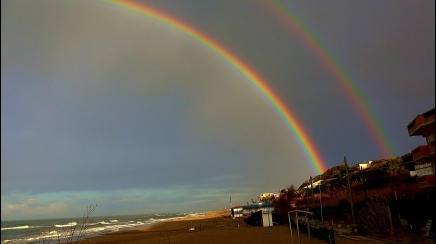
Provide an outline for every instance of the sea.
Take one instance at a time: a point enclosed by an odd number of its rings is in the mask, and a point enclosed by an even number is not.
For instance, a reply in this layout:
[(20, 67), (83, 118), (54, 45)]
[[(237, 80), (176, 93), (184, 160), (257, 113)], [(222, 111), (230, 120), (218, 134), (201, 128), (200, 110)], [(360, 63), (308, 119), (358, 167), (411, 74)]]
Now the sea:
[[(1, 243), (12, 243), (16, 244), (27, 243), (58, 243), (58, 239), (71, 231), (74, 227), (77, 235), (82, 223), (82, 217), (78, 218), (66, 218), (48, 219), (26, 220), (1, 221)], [(136, 229), (152, 225), (159, 222), (188, 217), (204, 216), (206, 212), (191, 213), (172, 213), (150, 214), (127, 215), (111, 216), (103, 216), (89, 217), (92, 222), (84, 236), (88, 238), (105, 234), (118, 231), (122, 231)]]

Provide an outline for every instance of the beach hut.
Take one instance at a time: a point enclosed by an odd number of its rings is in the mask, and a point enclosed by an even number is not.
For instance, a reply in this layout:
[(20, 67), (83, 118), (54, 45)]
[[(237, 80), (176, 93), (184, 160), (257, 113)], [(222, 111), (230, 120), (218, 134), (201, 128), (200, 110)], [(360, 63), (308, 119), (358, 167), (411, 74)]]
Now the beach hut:
[(243, 210), (241, 206), (235, 206), (231, 208), (232, 218), (236, 218), (244, 216), (242, 214), (242, 212)]
[(273, 226), (273, 222), (272, 215), (274, 211), (274, 205), (270, 203), (266, 202), (257, 202), (255, 203), (254, 203), (242, 206), (242, 211), (244, 218), (250, 217), (254, 214), (256, 213), (261, 214), (261, 218), (260, 220), (263, 227)]

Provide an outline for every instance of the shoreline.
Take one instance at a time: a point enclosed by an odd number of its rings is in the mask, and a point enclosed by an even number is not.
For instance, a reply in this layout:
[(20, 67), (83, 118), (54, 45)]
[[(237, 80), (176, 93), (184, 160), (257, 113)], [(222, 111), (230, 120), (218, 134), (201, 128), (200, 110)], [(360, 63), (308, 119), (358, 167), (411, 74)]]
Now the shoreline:
[(205, 215), (189, 217), (182, 217), (170, 219), (165, 219), (159, 222), (157, 222), (148, 226), (136, 228), (137, 229), (127, 230), (128, 231), (136, 231), (134, 230), (143, 231), (148, 231), (154, 227), (154, 226), (168, 222), (172, 222), (189, 221), (193, 221), (206, 219), (219, 217), (228, 216), (230, 215), (229, 210), (219, 210), (215, 211), (211, 211), (205, 212)]
[[(225, 209), (226, 210), (221, 210), (209, 211), (201, 212), (205, 214), (204, 215), (185, 217), (181, 217), (166, 219), (154, 223), (150, 225), (136, 228), (127, 230), (122, 230), (109, 233), (105, 233), (100, 235), (95, 236), (91, 236), (80, 241), (77, 243), (108, 243), (107, 238), (113, 239), (112, 236), (116, 236), (120, 235), (125, 236), (129, 236), (129, 234), (146, 233), (151, 233), (162, 232), (162, 225), (164, 229), (167, 223), (192, 222), (194, 221), (205, 220), (213, 218), (218, 218), (227, 216), (231, 216), (229, 210)], [(185, 227), (177, 230), (172, 229), (167, 231), (188, 231)], [(119, 243), (118, 241), (114, 242), (108, 242), (111, 243)], [(123, 243), (125, 243), (126, 240), (123, 240)], [(142, 243), (141, 241), (137, 243)]]
[[(70, 236), (72, 230), (76, 230), (72, 233), (74, 242), (76, 241), (83, 223), (79, 218), (54, 218), (50, 219), (11, 220), (7, 221), (2, 221), (2, 234), (1, 243), (32, 243), (36, 244), (42, 242), (51, 242), (66, 241), (67, 236)], [(84, 238), (88, 239), (114, 233), (137, 230), (146, 230), (157, 224), (170, 221), (191, 220), (204, 218), (208, 218), (216, 216), (216, 211), (203, 211), (199, 212), (162, 213), (150, 214), (117, 215), (101, 216), (92, 216), (90, 220), (86, 233), (82, 236), (81, 241)]]

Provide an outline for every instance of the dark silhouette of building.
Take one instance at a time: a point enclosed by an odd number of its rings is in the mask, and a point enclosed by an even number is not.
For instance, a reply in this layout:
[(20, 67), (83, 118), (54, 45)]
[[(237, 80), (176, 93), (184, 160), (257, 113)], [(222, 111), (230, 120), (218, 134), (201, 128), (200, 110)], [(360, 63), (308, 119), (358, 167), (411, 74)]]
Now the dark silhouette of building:
[(407, 126), (408, 130), (409, 136), (421, 136), (426, 138), (426, 145), (421, 145), (412, 150), (411, 152), (415, 166), (415, 170), (418, 177), (417, 179), (419, 187), (422, 188), (435, 187), (435, 110), (434, 108), (422, 114), (420, 114)]

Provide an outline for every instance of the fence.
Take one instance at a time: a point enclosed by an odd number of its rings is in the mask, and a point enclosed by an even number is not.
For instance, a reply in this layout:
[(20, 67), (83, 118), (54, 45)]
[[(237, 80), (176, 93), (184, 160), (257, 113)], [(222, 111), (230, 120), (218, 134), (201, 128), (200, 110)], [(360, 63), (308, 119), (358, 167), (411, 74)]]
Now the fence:
[[(435, 200), (413, 199), (400, 199), (394, 200), (388, 200), (387, 205), (389, 207), (391, 214), (393, 226), (395, 228), (408, 228), (415, 232), (420, 230), (421, 227), (430, 219), (434, 219), (436, 215)], [(335, 218), (350, 220), (351, 214), (351, 205), (349, 204), (327, 207), (323, 206), (322, 213), (325, 219), (337, 219)], [(354, 209), (357, 217), (361, 209), (367, 207), (367, 202), (364, 201), (354, 203)], [(314, 212), (314, 216), (320, 217), (321, 211), (320, 206), (316, 208), (311, 208), (308, 210)], [(434, 226), (432, 230), (434, 233)]]
[[(313, 221), (314, 212), (304, 211), (300, 210), (288, 211), (288, 217), (291, 234), (292, 242), (294, 244), (294, 239), (292, 233), (292, 224), (296, 225), (299, 242), (301, 244), (300, 230), (304, 233), (308, 235), (309, 239), (309, 243), (311, 243), (311, 236), (323, 240), (327, 241), (329, 243), (335, 243), (333, 227), (331, 229), (327, 229), (321, 221), (321, 225), (316, 225), (314, 219)], [(308, 215), (312, 217), (311, 221), (309, 220)], [(294, 215), (295, 213), (295, 219)]]

